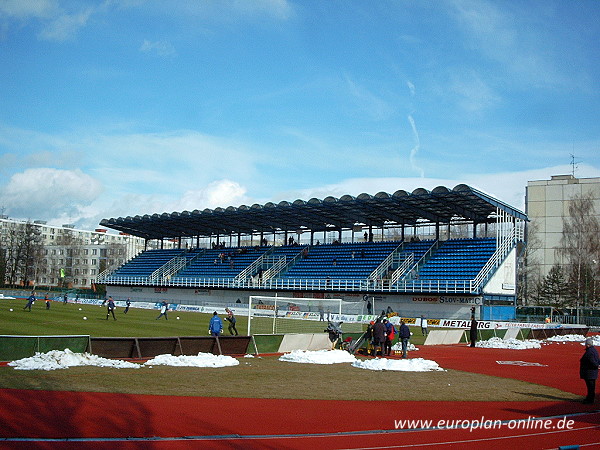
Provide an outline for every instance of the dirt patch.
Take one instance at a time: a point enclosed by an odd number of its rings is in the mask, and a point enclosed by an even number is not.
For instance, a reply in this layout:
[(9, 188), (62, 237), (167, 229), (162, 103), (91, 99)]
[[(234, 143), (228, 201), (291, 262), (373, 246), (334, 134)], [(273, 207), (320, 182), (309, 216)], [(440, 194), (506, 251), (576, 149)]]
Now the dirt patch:
[(192, 368), (157, 366), (138, 369), (116, 369), (93, 367), (76, 367), (64, 370), (48, 371), (19, 371), (9, 367), (0, 367), (0, 388), (102, 392), (181, 396), (260, 398), (342, 400), (462, 401), (572, 401), (580, 397), (551, 387), (516, 380), (453, 370), (441, 372), (400, 372), (388, 371), (380, 372), (356, 368), (348, 364), (321, 365), (281, 362), (275, 357), (240, 358), (240, 366), (220, 368)]

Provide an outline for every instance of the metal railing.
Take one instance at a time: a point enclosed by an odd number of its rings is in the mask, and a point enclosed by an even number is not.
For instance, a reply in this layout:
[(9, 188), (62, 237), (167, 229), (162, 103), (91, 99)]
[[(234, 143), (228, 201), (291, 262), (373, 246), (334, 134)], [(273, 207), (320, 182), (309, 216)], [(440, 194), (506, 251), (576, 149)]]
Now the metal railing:
[(147, 277), (112, 276), (106, 280), (109, 284), (117, 285), (171, 287), (240, 289), (293, 290), (297, 289), (338, 291), (383, 292), (395, 293), (412, 292), (467, 293), (474, 293), (471, 280), (402, 280), (394, 284), (386, 280), (375, 281), (364, 279), (334, 279), (292, 278), (276, 278), (256, 280), (251, 279), (237, 280), (230, 278), (179, 278), (175, 281), (162, 279), (163, 280), (152, 281)]
[(178, 272), (182, 269), (186, 267), (187, 263), (186, 257), (176, 256), (150, 274), (148, 278), (151, 281), (155, 281), (170, 278), (174, 274)]
[(272, 253), (274, 249), (272, 247), (264, 253), (238, 274), (235, 278), (237, 282), (251, 277), (253, 273), (257, 272), (261, 268), (263, 264)]
[(402, 242), (397, 248), (388, 255), (368, 277), (371, 280), (376, 280), (382, 278), (383, 274), (387, 273), (390, 267), (392, 267), (397, 258), (404, 247), (404, 242)]

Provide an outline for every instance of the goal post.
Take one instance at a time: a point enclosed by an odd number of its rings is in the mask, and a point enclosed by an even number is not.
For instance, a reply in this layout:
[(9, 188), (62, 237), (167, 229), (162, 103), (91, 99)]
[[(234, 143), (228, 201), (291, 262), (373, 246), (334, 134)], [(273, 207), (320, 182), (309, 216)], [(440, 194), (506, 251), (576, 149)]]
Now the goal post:
[(349, 302), (337, 299), (308, 298), (260, 296), (249, 296), (248, 303), (248, 335), (257, 334), (315, 333), (321, 333), (325, 331), (328, 322), (345, 322), (342, 326), (343, 331), (362, 331), (362, 323), (347, 323), (342, 319), (344, 315), (361, 314), (362, 305), (357, 302)]

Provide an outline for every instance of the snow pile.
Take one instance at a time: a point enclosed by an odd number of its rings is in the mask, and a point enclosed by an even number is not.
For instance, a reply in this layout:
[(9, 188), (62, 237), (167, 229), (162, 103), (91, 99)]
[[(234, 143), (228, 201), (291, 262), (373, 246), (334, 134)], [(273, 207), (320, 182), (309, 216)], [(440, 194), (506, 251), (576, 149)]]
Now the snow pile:
[(570, 334), (566, 335), (557, 335), (547, 338), (546, 341), (553, 342), (581, 342), (585, 341), (585, 337), (581, 335), (575, 334)]
[(198, 355), (183, 355), (175, 356), (168, 354), (159, 355), (152, 359), (147, 361), (144, 365), (148, 366), (159, 365), (186, 367), (208, 367), (212, 368), (238, 366), (240, 361), (230, 356), (222, 355), (216, 355), (208, 353), (198, 353)]
[[(409, 342), (407, 346), (407, 351), (416, 351), (420, 349), (415, 346), (415, 345)], [(393, 350), (400, 351), (402, 350), (402, 346), (401, 342), (398, 342), (391, 347), (392, 349)]]
[[(579, 342), (583, 345), (585, 345), (586, 336), (575, 334), (570, 334), (568, 335), (558, 335), (545, 339), (549, 343), (560, 343), (575, 342)], [(600, 344), (600, 335), (596, 335), (587, 337), (592, 337), (593, 343), (595, 346)]]
[(51, 370), (64, 369), (77, 366), (91, 366), (121, 368), (140, 368), (140, 365), (120, 360), (111, 360), (87, 353), (75, 353), (68, 349), (63, 350), (65, 351), (55, 350), (45, 353), (37, 353), (33, 356), (10, 362), (7, 364), (13, 367), (17, 370)]
[(595, 336), (591, 336), (593, 341), (593, 345), (596, 346), (600, 346), (600, 335), (593, 335)]
[(476, 347), (486, 348), (507, 349), (515, 349), (519, 350), (526, 349), (537, 349), (541, 348), (541, 341), (533, 339), (523, 340), (519, 340), (512, 338), (504, 340), (498, 337), (493, 337), (488, 340), (480, 341), (476, 342)]
[(385, 359), (375, 358), (377, 359), (357, 360), (351, 364), (352, 366), (363, 369), (382, 371), (384, 370), (389, 371), (425, 372), (428, 371), (443, 371), (435, 361), (427, 360), (422, 358), (404, 359), (399, 360), (391, 359)]
[(295, 350), (290, 353), (286, 353), (279, 358), (280, 361), (315, 364), (330, 364), (354, 362), (357, 359), (351, 354), (342, 350), (323, 350), (313, 351)]

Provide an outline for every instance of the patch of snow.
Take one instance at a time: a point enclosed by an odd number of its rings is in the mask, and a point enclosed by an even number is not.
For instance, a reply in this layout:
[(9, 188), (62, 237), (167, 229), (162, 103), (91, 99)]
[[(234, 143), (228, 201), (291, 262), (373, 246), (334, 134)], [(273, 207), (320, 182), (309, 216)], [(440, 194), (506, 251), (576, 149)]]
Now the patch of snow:
[[(407, 346), (407, 351), (416, 351), (420, 349), (413, 344), (409, 342)], [(401, 342), (398, 342), (392, 346), (392, 350), (396, 350), (401, 351), (402, 349), (402, 347)]]
[(391, 359), (375, 358), (377, 359), (357, 360), (351, 364), (352, 366), (363, 369), (382, 371), (402, 371), (415, 372), (438, 371), (443, 371), (435, 361), (430, 360), (426, 360), (422, 358), (404, 359)]
[(488, 340), (485, 340), (476, 342), (476, 347), (485, 348), (508, 349), (516, 349), (520, 350), (525, 349), (537, 349), (541, 348), (541, 341), (533, 339), (523, 340), (519, 340), (512, 338), (504, 340), (498, 337), (493, 337)]
[(162, 365), (184, 367), (212, 367), (210, 368), (238, 366), (240, 361), (230, 356), (222, 355), (216, 355), (208, 353), (198, 353), (198, 355), (183, 355), (175, 356), (168, 354), (159, 355), (152, 359), (147, 361), (144, 365), (149, 366), (158, 365)]
[(546, 341), (553, 342), (581, 342), (585, 341), (586, 338), (582, 335), (573, 334), (570, 334), (566, 335), (558, 335), (547, 338)]
[(280, 361), (301, 363), (318, 364), (330, 364), (354, 362), (357, 359), (353, 355), (343, 350), (321, 350), (313, 351), (295, 350), (290, 353), (286, 353), (279, 358)]
[(64, 369), (77, 366), (91, 366), (121, 368), (140, 368), (141, 365), (125, 361), (108, 359), (87, 353), (74, 353), (68, 348), (63, 351), (55, 350), (45, 353), (37, 353), (33, 356), (10, 362), (7, 364), (13, 367), (17, 370), (51, 370)]

